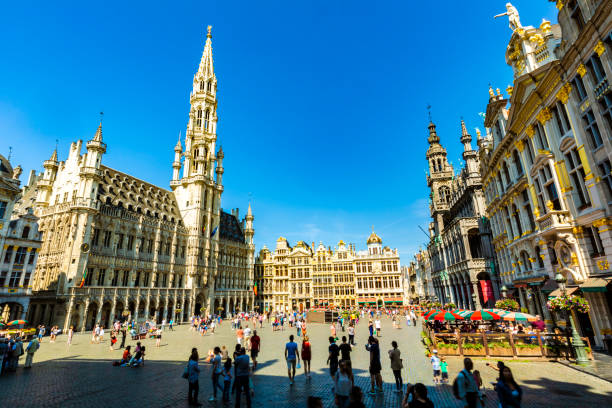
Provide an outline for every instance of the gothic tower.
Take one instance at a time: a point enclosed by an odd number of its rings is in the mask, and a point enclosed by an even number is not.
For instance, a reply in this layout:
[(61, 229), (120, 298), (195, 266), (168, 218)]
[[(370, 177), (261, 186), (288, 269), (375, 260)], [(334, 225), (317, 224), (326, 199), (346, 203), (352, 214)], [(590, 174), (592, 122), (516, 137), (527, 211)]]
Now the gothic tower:
[[(190, 101), (190, 108), (185, 140), (184, 153), (179, 141), (175, 148), (175, 159), (173, 165), (173, 179), (170, 184), (178, 203), (185, 226), (189, 232), (187, 261), (188, 287), (193, 288), (192, 297), (201, 292), (208, 302), (214, 302), (214, 280), (216, 276), (219, 246), (220, 200), (223, 189), (222, 180), (223, 169), (222, 164), (223, 153), (221, 149), (216, 154), (217, 97), (217, 83), (213, 63), (211, 26), (209, 26), (204, 49), (198, 69), (194, 76)], [(178, 178), (182, 167), (182, 177)]]
[(429, 164), (429, 174), (427, 178), (427, 183), (430, 190), (430, 197), (431, 201), (430, 208), (432, 218), (434, 219), (433, 228), (434, 237), (439, 235), (444, 228), (443, 221), (443, 214), (449, 210), (448, 204), (450, 197), (450, 186), (453, 176), (453, 168), (447, 161), (447, 152), (440, 143), (440, 139), (436, 132), (436, 125), (431, 121), (428, 127), (429, 131), (428, 141), (430, 145), (425, 156)]

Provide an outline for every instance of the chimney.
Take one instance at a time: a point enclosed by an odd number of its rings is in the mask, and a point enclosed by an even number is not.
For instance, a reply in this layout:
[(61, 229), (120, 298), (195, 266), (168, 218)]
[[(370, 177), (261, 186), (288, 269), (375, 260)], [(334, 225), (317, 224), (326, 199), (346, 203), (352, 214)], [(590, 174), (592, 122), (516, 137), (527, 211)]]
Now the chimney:
[(239, 219), (239, 208), (236, 208), (235, 211), (235, 215), (236, 219)]

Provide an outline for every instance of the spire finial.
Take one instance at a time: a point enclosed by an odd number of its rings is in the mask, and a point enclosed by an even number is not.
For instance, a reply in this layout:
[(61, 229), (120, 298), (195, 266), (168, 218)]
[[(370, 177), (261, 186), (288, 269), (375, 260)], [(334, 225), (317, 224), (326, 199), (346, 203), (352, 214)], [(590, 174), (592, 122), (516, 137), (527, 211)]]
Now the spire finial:
[(100, 113), (100, 124), (102, 124), (104, 113), (102, 110)]
[(9, 152), (7, 160), (10, 162), (10, 161), (12, 154), (12, 146), (9, 146)]
[(468, 132), (463, 118), (462, 116), (461, 121), (461, 125), (462, 137), (468, 136)]
[(207, 28), (207, 38), (212, 38), (211, 29), (212, 31), (212, 25), (208, 25)]
[(432, 122), (431, 107), (431, 106), (429, 103), (426, 108), (427, 108), (428, 114), (428, 118), (430, 123)]

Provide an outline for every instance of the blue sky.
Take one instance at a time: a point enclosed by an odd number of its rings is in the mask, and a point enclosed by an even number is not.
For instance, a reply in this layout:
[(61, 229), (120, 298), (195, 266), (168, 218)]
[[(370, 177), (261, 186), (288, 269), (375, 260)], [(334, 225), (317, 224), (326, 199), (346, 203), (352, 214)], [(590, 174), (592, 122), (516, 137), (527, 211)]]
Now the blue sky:
[[(425, 152), (427, 147), (427, 105), (431, 103), (433, 119), (453, 165), (459, 166), (461, 116), (475, 138), (474, 127), (484, 127), (478, 113), (485, 110), (489, 83), (504, 90), (513, 76), (503, 57), (510, 34), (507, 18), (493, 19), (494, 15), (504, 12), (506, 1), (488, 0), (464, 2), (367, 1), (237, 2), (188, 1), (78, 2), (30, 2), (26, 8), (14, 2), (3, 5), (0, 50), (0, 153), (6, 156), (11, 145), (13, 163), (24, 167), (23, 183), (30, 169), (42, 170), (42, 161), (49, 157), (58, 139), (60, 160), (66, 157), (70, 141), (93, 137), (100, 111), (104, 111), (104, 138), (108, 145), (104, 164), (166, 188), (172, 175), (173, 148), (179, 132), (186, 128), (192, 77), (200, 60), (208, 24), (213, 25), (213, 48), (218, 85), (218, 139), (225, 151), (223, 208), (240, 207), (243, 214), (250, 196), (254, 210), (257, 247), (274, 246), (277, 237), (335, 245), (341, 238), (363, 249), (372, 224), (386, 245), (399, 248), (404, 264), (427, 238), (416, 226), (427, 228), (428, 219)], [(554, 2), (522, 0), (515, 2), (523, 25), (539, 25), (543, 17), (556, 23)]]

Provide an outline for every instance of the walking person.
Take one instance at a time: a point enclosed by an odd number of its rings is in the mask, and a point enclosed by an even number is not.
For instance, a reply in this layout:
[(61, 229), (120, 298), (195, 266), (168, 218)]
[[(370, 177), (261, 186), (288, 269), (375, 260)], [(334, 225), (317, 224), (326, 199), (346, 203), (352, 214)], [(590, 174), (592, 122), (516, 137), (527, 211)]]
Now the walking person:
[(401, 374), (401, 370), (403, 369), (403, 362), (401, 358), (401, 353), (399, 349), (396, 341), (391, 341), (392, 349), (388, 352), (390, 360), (392, 370), (395, 378), (396, 386), (396, 393), (401, 393), (403, 386), (403, 382)]
[(478, 389), (478, 385), (472, 373), (473, 363), (470, 358), (464, 358), (464, 369), (458, 374), (456, 379), (457, 389), (457, 396), (461, 401), (462, 407), (469, 408), (482, 408), (482, 406)]
[(302, 344), (301, 355), (304, 367), (304, 374), (309, 380), (311, 376), (310, 374), (311, 352), (311, 345), (309, 341), (309, 336), (304, 336)]
[(236, 392), (235, 399), (235, 408), (239, 408), (240, 406), (241, 394), (243, 390), (246, 395), (247, 404), (247, 408), (251, 408), (251, 394), (249, 388), (249, 369), (250, 363), (249, 358), (244, 347), (240, 348), (240, 354), (236, 357), (234, 362), (236, 379), (235, 377), (235, 388)]
[(257, 366), (257, 358), (260, 351), (260, 338), (257, 333), (257, 330), (253, 330), (253, 335), (250, 339), (250, 343), (251, 357), (253, 361), (253, 370), (254, 372)]
[(46, 331), (45, 327), (46, 326), (43, 325), (39, 326), (38, 335), (39, 344), (40, 343), (42, 343), (43, 337)]
[(329, 353), (327, 362), (328, 366), (329, 364), (330, 374), (333, 381), (338, 370), (339, 361), (338, 359), (340, 352), (339, 346), (335, 343), (335, 338), (330, 336), (329, 341), (330, 345), (328, 349)]
[(109, 351), (113, 351), (113, 348), (117, 341), (117, 339), (116, 335), (114, 331), (111, 332), (110, 340)]
[(210, 361), (213, 366), (212, 373), (212, 377), (213, 395), (209, 399), (210, 402), (216, 401), (217, 393), (217, 387), (223, 392), (223, 388), (219, 383), (219, 379), (223, 372), (221, 357), (221, 350), (217, 345), (214, 349), (213, 357)]
[(339, 348), (341, 355), (341, 361), (344, 360), (349, 361), (351, 360), (350, 355), (350, 354), (352, 350), (351, 345), (347, 343), (347, 339), (346, 336), (342, 336), (342, 343), (339, 347)]
[(370, 319), (368, 323), (369, 336), (372, 337), (374, 334), (374, 328), (373, 321)]
[(503, 408), (521, 408), (522, 393), (522, 389), (516, 382), (509, 367), (504, 366), (501, 370), (499, 379), (495, 387), (499, 399), (500, 407)]
[(224, 363), (223, 374), (224, 379), (223, 392), (223, 402), (227, 404), (230, 400), (230, 393), (232, 376), (231, 371), (232, 363), (232, 359), (228, 357)]
[(27, 352), (24, 368), (31, 368), (34, 355), (39, 348), (40, 344), (38, 339), (37, 337), (33, 337), (26, 348), (26, 354)]
[(174, 319), (170, 319), (169, 326), (169, 328), (172, 332), (173, 330)]
[(293, 341), (295, 336), (289, 335), (289, 341), (285, 347), (285, 357), (287, 364), (288, 371), (288, 375), (290, 380), (290, 385), (294, 385), (294, 380), (296, 368), (296, 364), (299, 360), (299, 356), (297, 352), (298, 348), (297, 344)]
[(370, 395), (374, 395), (378, 392), (379, 393), (383, 393), (382, 387), (382, 383), (380, 355), (380, 350), (378, 340), (372, 336), (370, 336), (366, 345), (366, 350), (370, 352), (370, 361), (369, 370), (371, 381), (371, 389), (369, 393)]
[(379, 337), (381, 336), (381, 322), (380, 318), (378, 318), (375, 320), (375, 324), (376, 336)]
[(199, 384), (199, 377), (200, 369), (198, 363), (199, 358), (197, 348), (193, 348), (189, 359), (186, 373), (189, 385), (188, 393), (188, 397), (189, 405), (196, 406), (202, 406), (202, 404), (198, 402)]

